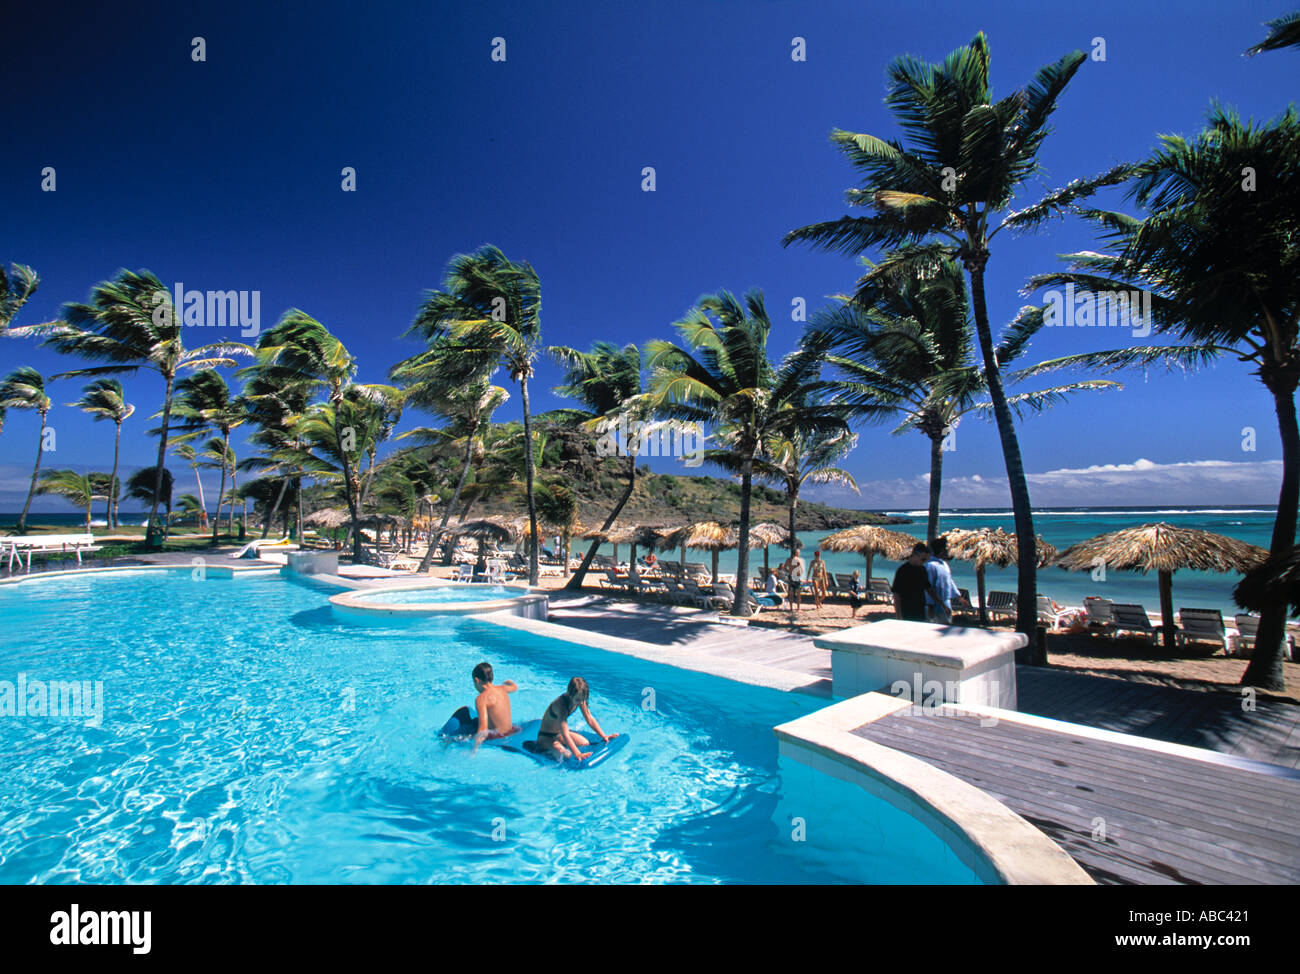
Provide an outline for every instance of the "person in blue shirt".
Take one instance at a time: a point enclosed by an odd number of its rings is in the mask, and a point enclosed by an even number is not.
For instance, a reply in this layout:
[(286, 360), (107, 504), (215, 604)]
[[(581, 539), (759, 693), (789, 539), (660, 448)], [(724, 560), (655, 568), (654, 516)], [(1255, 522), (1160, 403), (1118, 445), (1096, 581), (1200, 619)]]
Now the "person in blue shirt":
[(926, 615), (931, 623), (952, 624), (952, 605), (954, 601), (962, 605), (966, 604), (952, 577), (951, 571), (944, 558), (947, 554), (946, 542), (942, 539), (937, 539), (932, 552), (925, 563), (926, 572), (929, 584), (926, 593)]

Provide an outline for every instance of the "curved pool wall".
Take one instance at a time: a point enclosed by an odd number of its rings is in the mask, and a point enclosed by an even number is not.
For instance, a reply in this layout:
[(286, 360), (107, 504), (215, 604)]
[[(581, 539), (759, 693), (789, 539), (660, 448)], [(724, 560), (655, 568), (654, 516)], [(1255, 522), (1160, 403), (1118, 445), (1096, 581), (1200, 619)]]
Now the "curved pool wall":
[[(436, 583), (384, 586), (355, 589), (331, 596), (329, 600), (335, 612), (356, 617), (389, 617), (412, 618), (434, 616), (467, 616), (502, 612), (523, 618), (543, 621), (547, 619), (549, 599), (544, 592), (516, 586), (504, 586), (494, 583)], [(430, 597), (423, 602), (418, 599), (421, 592), (430, 592)], [(503, 591), (511, 594), (494, 597)]]

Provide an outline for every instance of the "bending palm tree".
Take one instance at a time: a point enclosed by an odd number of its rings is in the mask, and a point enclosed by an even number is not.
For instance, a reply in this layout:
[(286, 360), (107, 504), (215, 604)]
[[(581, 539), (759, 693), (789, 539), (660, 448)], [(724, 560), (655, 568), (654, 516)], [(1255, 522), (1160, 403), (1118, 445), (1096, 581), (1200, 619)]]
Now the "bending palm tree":
[[(636, 464), (640, 448), (640, 438), (633, 433), (630, 424), (640, 422), (645, 418), (645, 401), (643, 396), (641, 351), (634, 344), (621, 348), (604, 341), (594, 343), (589, 353), (557, 345), (549, 351), (566, 369), (562, 383), (553, 391), (583, 404), (586, 410), (565, 410), (569, 418), (582, 422), (584, 428), (604, 434), (605, 443), (615, 441), (615, 446), (626, 454), (627, 486), (605, 519), (601, 531), (610, 529), (634, 492), (636, 481)], [(566, 589), (579, 590), (601, 543), (598, 539), (592, 542), (579, 567), (566, 585)], [(616, 431), (622, 429), (626, 434), (621, 443), (616, 442)]]
[[(236, 365), (229, 355), (248, 355), (253, 351), (244, 343), (222, 342), (191, 350), (184, 346), (181, 320), (173, 308), (170, 293), (154, 274), (146, 270), (135, 272), (122, 270), (114, 280), (99, 283), (92, 291), (90, 303), (64, 305), (61, 320), (12, 330), (10, 334), (45, 336), (43, 344), (60, 352), (110, 364), (60, 374), (54, 378), (134, 373), (142, 368), (156, 372), (163, 378), (165, 387), (155, 475), (151, 482), (161, 491), (176, 375), (182, 370)], [(156, 521), (161, 494), (151, 499), (146, 540), (152, 545), (164, 529)]]
[(120, 439), (123, 422), (133, 414), (135, 406), (125, 401), (124, 391), (120, 381), (111, 378), (97, 379), (83, 388), (81, 397), (77, 402), (68, 404), (88, 413), (95, 421), (112, 420), (115, 424), (114, 461), (108, 491), (107, 525), (111, 530), (118, 527), (117, 515), (119, 490), (117, 477), (119, 462)]
[(1036, 559), (1030, 498), (1012, 413), (1004, 390), (988, 319), (985, 276), (992, 238), (1003, 229), (1032, 230), (1103, 186), (1122, 181), (1128, 170), (1122, 166), (1092, 180), (1073, 182), (1023, 210), (1005, 214), (1019, 188), (1039, 170), (1037, 158), (1058, 98), (1086, 57), (1077, 51), (1038, 71), (1028, 86), (995, 102), (989, 83), (989, 47), (981, 33), (967, 46), (956, 50), (940, 64), (927, 64), (909, 56), (896, 59), (888, 69), (889, 89), (885, 100), (909, 139), (909, 144), (836, 130), (831, 138), (863, 176), (862, 187), (848, 191), (851, 204), (871, 207), (875, 213), (810, 225), (787, 234), (785, 244), (804, 240), (826, 250), (858, 255), (878, 246), (903, 247), (892, 258), (893, 270), (931, 266), (938, 256), (958, 257), (970, 276), (976, 330), (1006, 468), (1019, 546), (1018, 620), (1021, 631), (1031, 635), (1036, 621)]
[(88, 474), (80, 474), (70, 469), (47, 470), (41, 477), (40, 494), (62, 496), (83, 510), (85, 515), (85, 530), (88, 535), (91, 530), (91, 512), (93, 500), (106, 498), (101, 482), (102, 475)]
[[(212, 430), (220, 434), (222, 447), (219, 453), (222, 457), (233, 454), (229, 446), (230, 437), (233, 430), (244, 423), (248, 416), (244, 402), (238, 397), (232, 397), (225, 379), (215, 370), (205, 369), (184, 378), (176, 386), (173, 413), (178, 420), (178, 435), (172, 441), (178, 443), (198, 438)], [(227, 464), (222, 461), (217, 514), (213, 524), (213, 542), (217, 540), (222, 498), (226, 497), (225, 482)], [(229, 497), (227, 533), (232, 535), (235, 498), (234, 469), (231, 465), (232, 487)]]
[[(963, 272), (957, 262), (945, 259), (921, 275), (906, 277), (878, 274), (872, 266), (854, 298), (814, 316), (809, 333), (825, 337), (836, 352), (826, 358), (843, 376), (831, 386), (858, 418), (879, 419), (889, 415), (902, 417), (894, 435), (917, 429), (930, 440), (929, 504), (927, 538), (932, 545), (939, 535), (944, 441), (967, 412), (988, 410), (988, 403), (976, 400), (988, 391), (984, 372), (974, 360), (974, 333)], [(1120, 388), (1115, 382), (1092, 379), (1009, 396), (1006, 402), (1019, 418), (1026, 412), (1040, 412), (1080, 390)], [(994, 357), (1001, 368), (1020, 357), (1044, 322), (1041, 309), (1026, 309), (1003, 333)]]
[(17, 525), (18, 534), (24, 533), (32, 498), (35, 493), (45, 441), (46, 419), (52, 404), (46, 392), (46, 379), (35, 369), (25, 366), (12, 371), (0, 384), (0, 410), (16, 409), (36, 411), (40, 418), (37, 454), (28, 494)]
[(1247, 56), (1253, 56), (1262, 52), (1282, 49), (1288, 47), (1300, 47), (1300, 10), (1268, 22), (1264, 25), (1269, 28), (1269, 33), (1264, 40), (1245, 51)]
[(197, 454), (192, 445), (188, 443), (180, 443), (172, 450), (176, 455), (190, 465), (194, 473), (198, 492), (196, 499), (198, 503), (197, 513), (199, 530), (205, 532), (207, 525), (207, 517), (201, 478), (198, 473), (200, 465)]
[(39, 278), (35, 271), (29, 266), (13, 263), (8, 273), (0, 265), (0, 335), (4, 334), (20, 309), (36, 291), (39, 285)]
[[(462, 350), (468, 371), (476, 372), (495, 364), (503, 365), (520, 389), (525, 441), (531, 446), (533, 439), (528, 382), (541, 341), (540, 306), (540, 281), (529, 263), (511, 261), (497, 248), (488, 244), (472, 254), (454, 256), (440, 290), (427, 292), (409, 332), (433, 342), (449, 337)], [(532, 448), (524, 449), (525, 487), (529, 521), (529, 585), (538, 584), (538, 556), (537, 516), (534, 492), (535, 467)]]
[(781, 485), (786, 492), (789, 530), (788, 547), (792, 557), (800, 545), (796, 535), (796, 510), (802, 487), (809, 481), (819, 484), (840, 484), (858, 492), (858, 487), (852, 475), (834, 465), (853, 451), (858, 437), (845, 428), (825, 430), (816, 429), (808, 431), (798, 429), (774, 439), (765, 446), (764, 455), (756, 461), (756, 467), (765, 478)]
[(706, 459), (741, 478), (741, 501), (736, 594), (732, 614), (748, 617), (748, 566), (751, 495), (756, 462), (764, 444), (801, 430), (813, 433), (845, 429), (840, 407), (817, 403), (821, 359), (815, 348), (801, 348), (776, 367), (768, 360), (767, 345), (771, 324), (760, 292), (748, 292), (742, 303), (727, 291), (703, 297), (676, 327), (684, 343), (680, 346), (660, 339), (647, 345), (652, 371), (648, 403), (658, 417), (714, 427), (720, 447), (705, 452)]
[[(1041, 365), (1029, 373), (1071, 367), (1118, 369), (1164, 361), (1174, 366), (1193, 367), (1227, 353), (1250, 365), (1273, 398), (1282, 446), (1283, 475), (1269, 555), (1279, 557), (1295, 544), (1300, 493), (1300, 437), (1295, 400), (1300, 381), (1300, 199), (1300, 116), (1291, 108), (1270, 125), (1245, 124), (1233, 111), (1214, 108), (1207, 128), (1194, 141), (1167, 135), (1152, 159), (1142, 165), (1131, 196), (1147, 213), (1142, 219), (1101, 210), (1088, 212), (1114, 248), (1111, 254), (1070, 254), (1071, 270), (1034, 277), (1030, 289), (1073, 283), (1095, 294), (1145, 292), (1150, 296), (1151, 324), (1156, 332), (1173, 335), (1185, 342), (1171, 347), (1133, 347), (1064, 357)], [(1271, 689), (1283, 689), (1285, 605), (1279, 604), (1262, 613), (1255, 650), (1241, 682)], [(1248, 166), (1259, 175), (1259, 186), (1244, 192), (1240, 174)]]
[(476, 455), (483, 452), (483, 439), (493, 414), (509, 397), (509, 392), (488, 382), (489, 370), (471, 368), (467, 375), (457, 345), (449, 340), (435, 340), (427, 351), (393, 366), (391, 377), (405, 386), (408, 403), (429, 410), (446, 419), (449, 425), (442, 430), (418, 429), (402, 434), (401, 438), (414, 437), (462, 453), (464, 457), (456, 484), (437, 529), (430, 531), (429, 544), (418, 568), (421, 573), (430, 571), (439, 541), (445, 532), (452, 513), (459, 501)]
[(347, 505), (352, 519), (353, 560), (360, 565), (364, 559), (361, 540), (359, 498), (360, 483), (354, 462), (356, 451), (356, 430), (346, 435), (340, 417), (356, 366), (356, 361), (339, 339), (332, 335), (323, 324), (297, 308), (285, 313), (277, 324), (259, 338), (256, 354), (256, 365), (247, 371), (272, 384), (299, 384), (324, 390), (330, 407), (328, 416), (332, 429), (332, 449), (338, 456)]

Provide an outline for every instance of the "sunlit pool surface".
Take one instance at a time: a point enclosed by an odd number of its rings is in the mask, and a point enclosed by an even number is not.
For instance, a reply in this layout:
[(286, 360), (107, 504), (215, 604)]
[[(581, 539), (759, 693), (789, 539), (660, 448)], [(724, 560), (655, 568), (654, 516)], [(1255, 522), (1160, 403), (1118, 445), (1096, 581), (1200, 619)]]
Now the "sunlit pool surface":
[(354, 595), (367, 602), (398, 605), (463, 603), (498, 600), (523, 596), (528, 594), (527, 588), (475, 584), (471, 585), (447, 585), (424, 587), (414, 587), (378, 592), (354, 591)]
[[(99, 726), (80, 718), (0, 716), (0, 882), (49, 883), (808, 882), (975, 883), (973, 873), (925, 827), (850, 784), (820, 785), (814, 803), (802, 765), (782, 772), (771, 727), (824, 705), (818, 699), (757, 688), (512, 631), (474, 619), (352, 620), (332, 613), (324, 589), (271, 577), (195, 580), (188, 571), (71, 577), (0, 588), (0, 681), (103, 680), (104, 713)], [(579, 774), (540, 766), (526, 756), (441, 742), (436, 732), (453, 709), (472, 700), (471, 668), (483, 659), (521, 687), (513, 697), (516, 719), (536, 718), (575, 673), (590, 680), (593, 711), (606, 729), (631, 733), (631, 744), (609, 763)]]

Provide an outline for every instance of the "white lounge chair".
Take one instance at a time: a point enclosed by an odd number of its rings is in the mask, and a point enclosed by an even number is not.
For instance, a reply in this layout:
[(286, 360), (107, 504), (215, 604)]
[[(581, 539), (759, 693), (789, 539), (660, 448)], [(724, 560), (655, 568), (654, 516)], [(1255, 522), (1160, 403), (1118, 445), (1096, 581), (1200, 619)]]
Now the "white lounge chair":
[(1109, 635), (1114, 635), (1115, 623), (1112, 600), (1091, 596), (1084, 599), (1084, 607), (1088, 615), (1088, 624), (1090, 628), (1094, 627), (1104, 634)]
[(1160, 630), (1152, 625), (1147, 615), (1144, 607), (1138, 604), (1112, 603), (1112, 609), (1114, 620), (1114, 627), (1117, 632), (1127, 632), (1140, 634), (1154, 641), (1158, 637)]
[(986, 610), (989, 617), (994, 620), (1004, 616), (1009, 620), (1015, 620), (1017, 616), (1017, 597), (1015, 593), (1000, 591), (992, 591), (987, 594)]
[[(1245, 614), (1237, 614), (1234, 620), (1238, 631), (1236, 636), (1230, 641), (1226, 651), (1232, 656), (1248, 657), (1252, 654), (1257, 636), (1260, 617), (1255, 615)], [(1289, 632), (1286, 637), (1287, 645), (1287, 658), (1292, 661), (1297, 661), (1296, 639)]]

